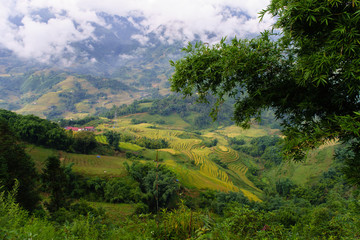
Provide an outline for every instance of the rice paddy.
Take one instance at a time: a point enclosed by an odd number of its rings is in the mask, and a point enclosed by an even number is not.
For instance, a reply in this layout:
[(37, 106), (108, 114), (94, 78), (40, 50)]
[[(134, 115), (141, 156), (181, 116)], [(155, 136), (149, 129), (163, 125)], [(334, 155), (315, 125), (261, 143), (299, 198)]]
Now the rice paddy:
[[(132, 124), (130, 120), (133, 118), (143, 120), (159, 119), (158, 115), (136, 114), (116, 119), (113, 125), (102, 126), (103, 130), (111, 128), (116, 131), (138, 138), (143, 137), (150, 139), (164, 139), (169, 143), (169, 147), (164, 149), (159, 149), (159, 157), (162, 163), (173, 169), (178, 176), (183, 185), (189, 188), (202, 189), (210, 189), (224, 191), (241, 191), (250, 199), (258, 201), (261, 192), (245, 175), (248, 169), (238, 153), (227, 145), (227, 137), (235, 132), (240, 134), (245, 133), (239, 128), (235, 127), (231, 127), (212, 132), (203, 132), (202, 135), (207, 138), (215, 139), (220, 139), (219, 146), (209, 148), (205, 146), (203, 140), (197, 135), (191, 132), (186, 132), (178, 126), (175, 129), (168, 125), (157, 125), (150, 122), (136, 124)], [(140, 147), (134, 149), (135, 144), (125, 143), (120, 143), (120, 149), (139, 152), (148, 159), (155, 159), (155, 151), (150, 151)], [(210, 155), (215, 154), (225, 163), (229, 165), (226, 170), (211, 160)], [(257, 129), (249, 133), (245, 136), (253, 135), (257, 136), (267, 134), (263, 129)], [(96, 137), (99, 142), (106, 143), (106, 139), (100, 137)], [(171, 115), (171, 121), (176, 122), (176, 115)], [(168, 117), (163, 119), (168, 122)], [(114, 125), (118, 127), (113, 128)]]
[[(259, 201), (262, 193), (245, 175), (248, 170), (248, 162), (251, 161), (227, 145), (227, 137), (232, 134), (238, 131), (235, 127), (228, 128), (217, 131), (197, 133), (187, 132), (178, 126), (172, 130), (170, 125), (155, 125), (151, 123), (131, 124), (131, 119), (136, 117), (136, 115), (131, 115), (116, 119), (113, 123), (104, 124), (96, 128), (100, 130), (110, 130), (114, 131), (137, 138), (145, 137), (149, 139), (164, 139), (168, 142), (169, 146), (163, 149), (159, 149), (159, 154), (160, 164), (166, 165), (176, 173), (180, 182), (187, 188), (201, 190), (209, 189), (227, 192), (231, 191), (238, 192), (240, 191), (251, 200)], [(121, 177), (127, 174), (124, 165), (125, 162), (130, 162), (123, 153), (120, 157), (112, 156), (86, 155), (62, 152), (37, 148), (32, 148), (30, 154), (36, 158), (38, 168), (41, 168), (46, 158), (50, 155), (59, 155), (63, 165), (73, 163), (73, 170), (78, 173), (89, 176), (112, 177)], [(127, 142), (120, 142), (119, 146), (122, 152), (133, 152), (143, 157), (141, 161), (145, 162), (156, 159), (156, 150), (146, 149), (135, 144)], [(204, 141), (210, 137), (213, 139), (219, 139), (218, 146), (210, 147), (205, 146)], [(106, 137), (99, 132), (95, 139), (100, 143), (107, 144)], [(220, 165), (212, 160), (212, 155), (216, 155), (227, 167)], [(258, 129), (254, 132), (258, 134), (263, 133), (263, 131)], [(150, 116), (156, 120), (160, 116)], [(137, 114), (143, 118), (147, 115), (141, 114)], [(172, 121), (176, 122), (175, 116), (172, 116)]]
[(126, 175), (126, 170), (123, 164), (128, 161), (125, 158), (112, 156), (88, 155), (80, 154), (67, 153), (61, 152), (61, 159), (62, 164), (66, 165), (72, 163), (74, 163), (73, 167), (74, 171), (86, 175), (108, 177), (120, 177)]

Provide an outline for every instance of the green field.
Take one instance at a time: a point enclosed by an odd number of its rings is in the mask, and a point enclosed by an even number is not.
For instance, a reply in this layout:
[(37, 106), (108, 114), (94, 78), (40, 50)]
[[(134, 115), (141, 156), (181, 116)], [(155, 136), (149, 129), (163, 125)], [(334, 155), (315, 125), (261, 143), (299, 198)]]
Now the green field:
[(107, 177), (120, 177), (126, 175), (126, 170), (123, 164), (128, 161), (123, 157), (108, 156), (90, 155), (77, 154), (67, 153), (62, 153), (60, 159), (63, 164), (66, 165), (70, 163), (74, 163), (73, 170), (84, 175), (96, 176)]
[(300, 185), (304, 185), (311, 184), (319, 178), (323, 172), (326, 172), (333, 163), (333, 158), (334, 150), (337, 145), (333, 143), (320, 147), (319, 149), (311, 151), (308, 154), (305, 162), (297, 163), (288, 161), (281, 164), (278, 168), (274, 168), (266, 174), (267, 181), (273, 181), (280, 178), (288, 178), (292, 180), (295, 184)]
[(40, 147), (28, 146), (26, 150), (28, 154), (32, 157), (38, 170), (44, 169), (46, 159), (50, 156), (59, 156), (61, 163), (65, 166), (71, 163), (74, 163), (73, 170), (78, 173), (84, 175), (94, 176), (109, 177), (120, 177), (126, 175), (126, 171), (124, 165), (125, 162), (130, 162), (123, 156), (109, 156), (89, 155), (69, 153), (44, 148)]

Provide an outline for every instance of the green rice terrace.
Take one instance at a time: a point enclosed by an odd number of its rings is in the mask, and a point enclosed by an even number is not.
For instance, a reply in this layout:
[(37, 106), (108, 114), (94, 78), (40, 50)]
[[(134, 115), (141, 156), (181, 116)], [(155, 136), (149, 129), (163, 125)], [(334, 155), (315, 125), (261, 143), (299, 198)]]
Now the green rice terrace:
[[(284, 163), (270, 171), (262, 173), (264, 167), (261, 158), (243, 151), (234, 150), (231, 146), (238, 146), (230, 144), (232, 139), (241, 139), (243, 148), (250, 146), (253, 139), (268, 136), (278, 136), (280, 131), (266, 126), (254, 125), (250, 130), (244, 130), (240, 127), (232, 126), (214, 128), (197, 131), (188, 131), (188, 125), (176, 114), (172, 114), (170, 118), (166, 118), (159, 115), (151, 115), (147, 113), (137, 113), (110, 120), (105, 120), (97, 126), (96, 141), (103, 144), (108, 144), (104, 133), (108, 131), (116, 132), (131, 139), (145, 139), (153, 140), (164, 139), (168, 144), (165, 148), (150, 149), (128, 141), (120, 141), (118, 145), (119, 152), (114, 156), (68, 153), (61, 151), (57, 152), (63, 165), (73, 163), (73, 170), (85, 176), (114, 177), (123, 177), (127, 175), (124, 163), (130, 163), (135, 161), (155, 163), (158, 151), (158, 164), (166, 166), (176, 173), (178, 181), (185, 187), (193, 191), (216, 190), (226, 192), (241, 192), (251, 201), (262, 201), (262, 190), (255, 185), (259, 183), (258, 179), (254, 184), (254, 175), (250, 174), (248, 169), (257, 170), (255, 176), (261, 175), (261, 180), (263, 184), (283, 176), (292, 178), (296, 183), (304, 184), (328, 169), (332, 161), (333, 144), (309, 154), (309, 162), (316, 164), (309, 169), (309, 163), (297, 164)], [(37, 147), (29, 147), (28, 152), (35, 160), (39, 168), (44, 167), (43, 163), (47, 157), (53, 154), (55, 150), (50, 150)], [(163, 119), (162, 124), (155, 123)], [(150, 120), (145, 122), (144, 118)]]
[[(305, 227), (308, 220), (326, 200), (328, 195), (334, 199), (325, 204), (336, 204), (337, 192), (342, 191), (345, 197), (349, 194), (349, 185), (342, 189), (339, 156), (345, 156), (340, 144), (335, 141), (329, 142), (317, 149), (307, 153), (306, 161), (299, 163), (284, 160), (280, 152), (283, 139), (280, 131), (272, 121), (262, 124), (254, 123), (248, 131), (229, 123), (223, 125), (216, 123), (205, 127), (198, 123), (198, 127), (193, 127), (197, 112), (184, 116), (173, 112), (166, 116), (141, 110), (137, 113), (127, 114), (112, 118), (100, 117), (91, 117), (75, 120), (59, 120), (58, 124), (33, 116), (23, 116), (4, 110), (0, 111), (2, 118), (14, 123), (12, 127), (26, 146), (25, 150), (34, 162), (34, 169), (23, 163), (27, 173), (37, 172), (39, 177), (32, 180), (27, 179), (25, 186), (33, 181), (38, 181), (35, 186), (39, 189), (39, 202), (42, 206), (36, 216), (46, 216), (50, 221), (65, 227), (65, 231), (80, 235), (85, 234), (90, 239), (101, 239), (101, 236), (91, 236), (90, 226), (94, 224), (98, 229), (102, 229), (99, 224), (103, 222), (106, 230), (95, 230), (106, 235), (108, 239), (133, 239), (134, 235), (153, 236), (152, 239), (163, 239), (163, 233), (178, 237), (174, 239), (187, 239), (189, 228), (193, 237), (197, 234), (206, 235), (207, 228), (202, 227), (209, 221), (216, 221), (217, 227), (213, 227), (212, 234), (221, 234), (213, 239), (224, 239), (222, 234), (233, 234), (231, 229), (223, 232), (222, 226), (227, 224), (226, 219), (238, 222), (238, 217), (256, 213), (257, 224), (253, 231), (259, 231), (271, 219), (273, 227), (280, 230), (283, 223), (287, 224), (294, 217), (288, 208), (296, 207), (297, 211), (309, 211), (305, 220), (299, 215), (294, 215)], [(1, 136), (6, 146), (4, 156), (11, 155), (11, 135), (5, 131)], [(0, 208), (12, 205), (11, 199), (6, 200), (0, 196)], [(90, 234), (76, 232), (77, 224), (84, 224), (81, 228)], [(278, 232), (268, 232), (266, 236), (280, 236)], [(65, 126), (76, 125), (70, 130), (66, 130), (58, 125)], [(9, 213), (2, 218), (11, 223)], [(28, 127), (41, 129), (41, 131), (29, 131)], [(15, 215), (17, 219), (23, 215)], [(19, 194), (26, 190), (20, 189)], [(247, 220), (243, 224), (247, 227)], [(72, 226), (71, 230), (65, 226)], [(89, 129), (80, 131), (76, 129)], [(338, 160), (334, 159), (334, 153)], [(22, 165), (16, 168), (22, 169)]]

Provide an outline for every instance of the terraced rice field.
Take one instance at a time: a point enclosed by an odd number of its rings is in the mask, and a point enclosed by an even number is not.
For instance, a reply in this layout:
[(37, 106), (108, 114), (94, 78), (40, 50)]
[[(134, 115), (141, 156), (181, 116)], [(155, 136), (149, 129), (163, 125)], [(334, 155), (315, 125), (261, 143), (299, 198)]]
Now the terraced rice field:
[(194, 160), (197, 165), (200, 165), (200, 170), (205, 173), (209, 175), (217, 178), (227, 183), (232, 184), (233, 184), (231, 180), (229, 178), (227, 174), (227, 173), (222, 170), (213, 162), (208, 157), (211, 152), (211, 150), (207, 149), (193, 149), (192, 151)]
[(96, 141), (103, 144), (107, 144), (107, 141), (105, 136), (103, 135), (96, 135), (95, 137)]
[(144, 149), (144, 148), (136, 144), (131, 143), (127, 142), (119, 142), (119, 145), (120, 149), (134, 151), (138, 151)]
[(189, 150), (194, 149), (196, 145), (200, 144), (202, 141), (198, 139), (177, 139), (173, 141), (172, 141), (170, 145), (172, 148), (180, 151), (185, 150)]
[(126, 171), (124, 166), (124, 162), (126, 162), (126, 159), (118, 157), (108, 156), (89, 155), (77, 154), (65, 153), (61, 153), (60, 156), (61, 163), (66, 165), (71, 163), (75, 163), (73, 167), (74, 171), (87, 175), (106, 176), (110, 177), (119, 176), (126, 176)]
[(228, 168), (238, 175), (239, 178), (246, 184), (255, 190), (259, 192), (261, 192), (261, 190), (256, 187), (245, 175), (248, 170), (248, 168), (240, 161), (235, 161), (237, 162), (233, 162), (229, 164), (228, 163)]
[(248, 186), (256, 191), (261, 192), (261, 190), (256, 187), (246, 176), (246, 172), (248, 171), (248, 167), (242, 162), (238, 153), (238, 152), (228, 147), (224, 146), (220, 146), (212, 148), (213, 152), (215, 153), (221, 158), (222, 162), (227, 163), (228, 168), (232, 171)]
[[(135, 137), (145, 137), (151, 139), (163, 139), (167, 140), (170, 148), (158, 150), (163, 153), (163, 163), (172, 169), (176, 172), (181, 182), (186, 186), (191, 188), (220, 190), (225, 192), (232, 191), (236, 192), (241, 191), (251, 200), (261, 201), (254, 193), (261, 194), (261, 190), (257, 189), (254, 185), (245, 175), (248, 169), (240, 160), (238, 152), (226, 146), (226, 139), (217, 133), (211, 133), (211, 137), (220, 138), (223, 140), (220, 146), (209, 148), (205, 147), (203, 141), (195, 136), (180, 130), (151, 128), (152, 124), (146, 123), (133, 125), (126, 119), (118, 121), (118, 127), (114, 130), (129, 134)], [(228, 169), (222, 168), (210, 159), (210, 154), (217, 154), (222, 161), (228, 165)], [(189, 164), (188, 160), (193, 161), (197, 168), (193, 168), (189, 165), (183, 163)], [(97, 140), (104, 143), (107, 139), (99, 138)], [(93, 165), (95, 166), (99, 163), (94, 160)], [(119, 146), (124, 149), (125, 146)], [(233, 183), (236, 179), (236, 185)], [(134, 148), (130, 150), (136, 151)]]
[[(165, 149), (163, 150), (174, 155), (183, 153), (189, 159), (194, 161), (199, 170), (185, 168), (175, 162), (172, 162), (172, 166), (181, 177), (184, 184), (188, 186), (193, 186), (200, 189), (214, 189), (224, 191), (242, 191), (251, 199), (259, 200), (259, 198), (248, 190), (252, 189), (257, 192), (261, 192), (261, 190), (257, 189), (251, 181), (249, 181), (245, 175), (247, 168), (244, 164), (241, 166), (245, 167), (241, 170), (238, 169), (238, 164), (231, 164), (228, 170), (234, 172), (239, 179), (244, 182), (245, 189), (241, 189), (234, 184), (226, 171), (210, 160), (209, 155), (215, 153), (219, 156), (222, 161), (228, 164), (239, 161), (239, 156), (238, 152), (226, 146), (222, 146), (210, 148), (206, 148), (201, 139), (182, 139), (177, 137), (184, 132), (176, 131), (153, 129), (139, 129), (142, 127), (137, 125), (136, 129), (131, 129), (134, 133), (151, 138), (163, 138), (167, 140), (174, 152)], [(169, 165), (169, 159), (166, 164)]]
[(238, 152), (232, 149), (225, 146), (218, 146), (213, 148), (212, 147), (213, 152), (217, 154), (222, 160), (225, 163), (230, 163), (238, 160), (239, 159), (239, 155)]
[(166, 165), (175, 172), (176, 172), (180, 179), (179, 179), (181, 183), (188, 187), (193, 187), (199, 189), (208, 189), (224, 191), (226, 192), (231, 191), (237, 192), (240, 190), (236, 186), (231, 183), (228, 183), (201, 171), (190, 169), (178, 164), (173, 160), (167, 160), (163, 163)]
[[(212, 189), (216, 189), (226, 191), (240, 191), (233, 183), (229, 178), (226, 172), (221, 169), (213, 162), (209, 159), (209, 155), (213, 152), (209, 149), (204, 147), (201, 140), (197, 139), (176, 139), (171, 142), (171, 147), (176, 150), (185, 154), (189, 159), (194, 161), (195, 163), (200, 169), (196, 174), (189, 174), (189, 169), (182, 171), (182, 175), (185, 180), (193, 185), (196, 184), (196, 186), (203, 188), (210, 183), (207, 181), (212, 181), (212, 187), (216, 182), (217, 187)], [(212, 180), (207, 180), (203, 179), (206, 176)]]

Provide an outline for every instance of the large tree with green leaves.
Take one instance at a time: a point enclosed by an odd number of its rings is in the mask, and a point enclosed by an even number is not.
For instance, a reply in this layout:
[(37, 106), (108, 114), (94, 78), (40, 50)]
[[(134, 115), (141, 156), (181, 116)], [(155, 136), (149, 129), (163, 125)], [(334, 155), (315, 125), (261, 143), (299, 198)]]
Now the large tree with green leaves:
[[(188, 96), (196, 93), (200, 101), (206, 101), (208, 95), (215, 95), (218, 99), (211, 114), (215, 117), (222, 102), (229, 96), (236, 99), (234, 118), (240, 126), (249, 127), (252, 118), (259, 118), (263, 110), (270, 108), (275, 112), (276, 117), (282, 121), (283, 132), (286, 137), (284, 152), (289, 159), (302, 160), (308, 151), (330, 140), (339, 140), (344, 142), (360, 140), (360, 56), (360, 1), (332, 0), (272, 0), (270, 4), (260, 15), (271, 14), (276, 21), (271, 32), (264, 32), (257, 38), (224, 40), (212, 46), (203, 43), (191, 44), (183, 50), (188, 54), (182, 59), (170, 64), (175, 67), (175, 72), (171, 79), (172, 90)], [(350, 161), (353, 165), (360, 166), (360, 149), (359, 144), (353, 144), (352, 150), (359, 153)], [(360, 183), (360, 176), (352, 171), (349, 176), (356, 182)]]
[(65, 191), (66, 193), (66, 187), (68, 184), (66, 177), (65, 170), (61, 163), (59, 158), (54, 156), (49, 156), (46, 161), (46, 165), (43, 171), (42, 176), (43, 186), (45, 190), (51, 193), (50, 202), (47, 206), (49, 211), (54, 212), (58, 210), (62, 207), (66, 207), (67, 205), (66, 196)]
[(36, 171), (34, 162), (31, 160), (30, 156), (26, 154), (24, 146), (20, 144), (4, 118), (0, 117), (0, 185), (3, 190), (10, 192), (14, 188), (16, 180), (20, 184), (16, 196), (16, 200), (20, 205), (28, 210), (34, 210), (39, 200), (39, 196), (36, 187), (38, 176)]

